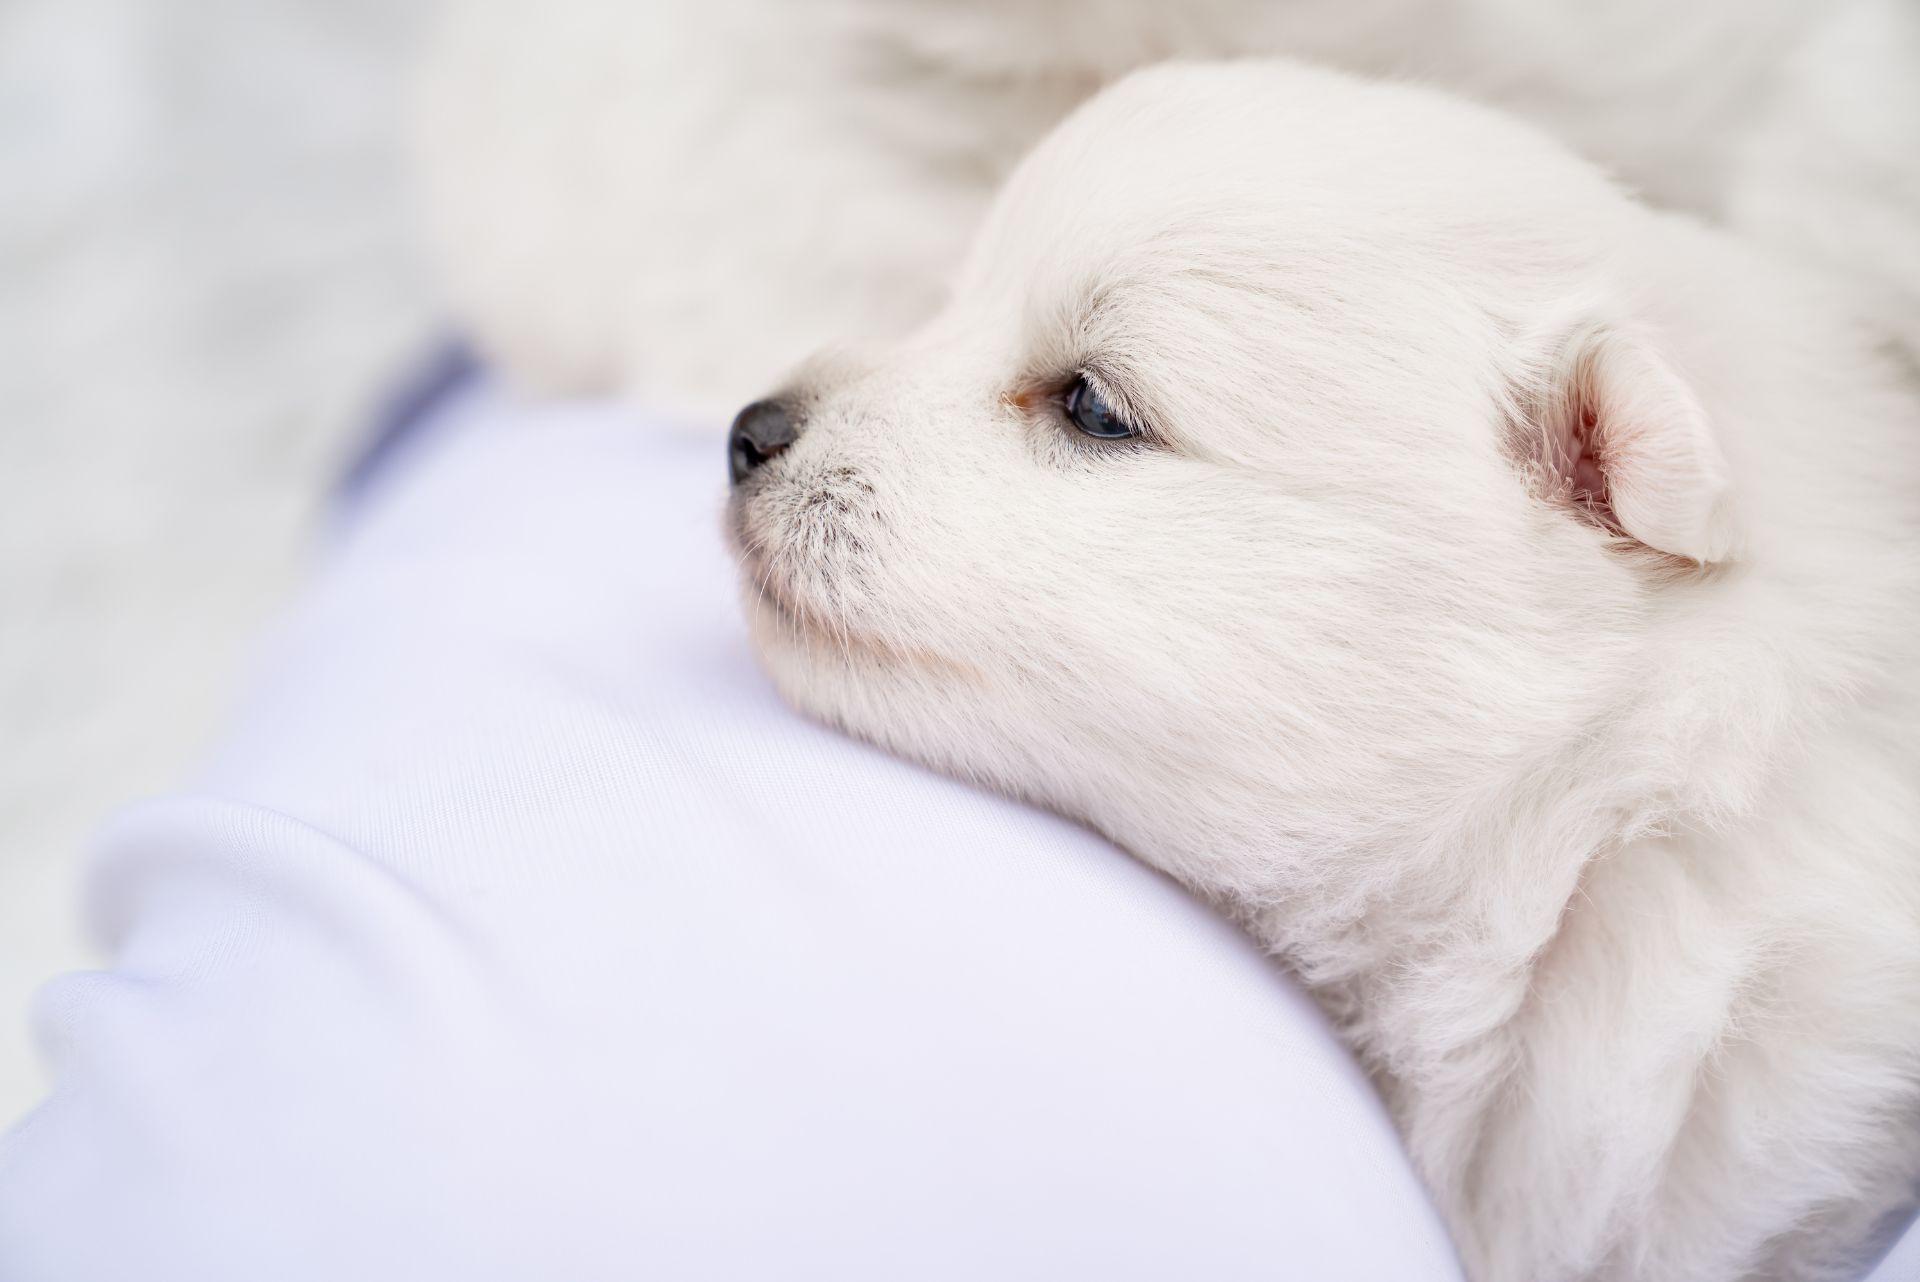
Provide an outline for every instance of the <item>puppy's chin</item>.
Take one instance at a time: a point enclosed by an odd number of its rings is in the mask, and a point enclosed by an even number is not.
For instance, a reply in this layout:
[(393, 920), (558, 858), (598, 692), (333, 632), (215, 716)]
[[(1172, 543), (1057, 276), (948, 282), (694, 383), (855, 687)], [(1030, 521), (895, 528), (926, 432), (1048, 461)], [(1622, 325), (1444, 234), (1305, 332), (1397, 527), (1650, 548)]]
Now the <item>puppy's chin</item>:
[(831, 664), (842, 668), (879, 648), (845, 601), (836, 599), (829, 574), (755, 528), (736, 506), (729, 514), (728, 532), (741, 577), (742, 594), (754, 647), (770, 665), (775, 655), (787, 656), (797, 664)]
[(802, 714), (860, 738), (887, 743), (886, 726), (898, 719), (887, 712), (892, 702), (878, 692), (889, 684), (893, 664), (883, 652), (844, 630), (827, 630), (805, 612), (795, 610), (778, 594), (756, 584), (748, 567), (742, 597), (752, 645), (761, 668), (771, 677), (783, 701)]
[(870, 716), (878, 706), (895, 704), (880, 692), (976, 683), (982, 678), (974, 666), (899, 635), (883, 634), (859, 619), (820, 610), (784, 582), (760, 572), (757, 556), (741, 553), (742, 599), (752, 645), (764, 668), (772, 675), (784, 698), (804, 712), (864, 738), (888, 740), (888, 724), (899, 719), (900, 708), (885, 716)]
[(795, 599), (788, 589), (776, 580), (762, 556), (735, 548), (741, 574), (742, 596), (754, 648), (764, 656), (770, 652), (837, 651), (850, 644), (851, 635), (844, 626), (830, 626), (814, 609)]

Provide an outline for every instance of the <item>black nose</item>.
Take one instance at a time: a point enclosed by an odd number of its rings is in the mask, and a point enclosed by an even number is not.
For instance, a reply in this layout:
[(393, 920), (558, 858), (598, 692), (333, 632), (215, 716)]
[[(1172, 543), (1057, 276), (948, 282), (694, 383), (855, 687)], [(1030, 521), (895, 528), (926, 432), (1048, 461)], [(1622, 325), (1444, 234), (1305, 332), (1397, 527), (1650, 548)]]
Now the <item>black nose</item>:
[(795, 416), (778, 400), (761, 400), (748, 405), (735, 418), (729, 436), (729, 470), (732, 484), (738, 485), (754, 470), (789, 447), (798, 439), (800, 432)]

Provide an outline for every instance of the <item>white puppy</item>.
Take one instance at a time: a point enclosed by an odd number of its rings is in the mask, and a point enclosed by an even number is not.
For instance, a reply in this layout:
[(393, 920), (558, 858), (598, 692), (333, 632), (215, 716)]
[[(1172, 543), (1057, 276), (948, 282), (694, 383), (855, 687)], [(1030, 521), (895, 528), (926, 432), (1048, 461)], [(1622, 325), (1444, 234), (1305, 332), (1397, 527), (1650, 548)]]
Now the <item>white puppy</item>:
[(1920, 578), (1920, 403), (1815, 284), (1688, 220), (1649, 211), (1527, 127), (1442, 96), (1273, 63), (1161, 68), (1133, 76), (1081, 109), (1021, 164), (992, 210), (947, 307), (896, 344), (821, 357), (736, 424), (731, 528), (745, 561), (757, 645), (785, 693), (800, 707), (902, 753), (1076, 816), (1228, 908), (1299, 971), (1377, 1078), (1477, 1280), (1843, 1278), (1920, 1183), (1920, 713), (1914, 637)]

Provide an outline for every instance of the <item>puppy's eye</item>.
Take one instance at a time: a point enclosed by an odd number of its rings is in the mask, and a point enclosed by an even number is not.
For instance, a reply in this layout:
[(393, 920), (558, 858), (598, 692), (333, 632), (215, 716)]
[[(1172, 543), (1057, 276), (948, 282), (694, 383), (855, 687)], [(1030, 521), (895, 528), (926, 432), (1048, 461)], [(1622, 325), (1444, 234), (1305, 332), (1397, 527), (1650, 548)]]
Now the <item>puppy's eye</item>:
[(1138, 431), (1123, 419), (1098, 391), (1093, 388), (1084, 377), (1078, 377), (1070, 386), (1062, 401), (1064, 412), (1077, 430), (1090, 437), (1109, 440), (1125, 439), (1139, 435)]

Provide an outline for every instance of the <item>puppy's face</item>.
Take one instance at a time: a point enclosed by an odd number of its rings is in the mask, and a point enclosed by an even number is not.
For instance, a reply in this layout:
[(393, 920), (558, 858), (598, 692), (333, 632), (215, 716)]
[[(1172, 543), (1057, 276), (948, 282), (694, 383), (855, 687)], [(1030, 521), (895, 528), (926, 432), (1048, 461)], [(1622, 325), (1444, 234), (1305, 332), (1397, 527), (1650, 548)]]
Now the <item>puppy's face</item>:
[(1608, 506), (1597, 437), (1522, 421), (1548, 403), (1594, 428), (1595, 403), (1550, 386), (1582, 324), (1583, 272), (1626, 203), (1584, 168), (1526, 133), (1445, 101), (1276, 65), (1151, 71), (1094, 100), (1027, 159), (999, 200), (948, 307), (929, 327), (886, 349), (824, 356), (800, 372), (779, 399), (799, 435), (750, 454), (729, 512), (758, 649), (786, 696), (804, 709), (899, 752), (1087, 820), (1136, 853), (1220, 897), (1254, 908), (1311, 888), (1337, 899), (1343, 873), (1456, 826), (1518, 775), (1557, 755), (1630, 681), (1651, 558)]

